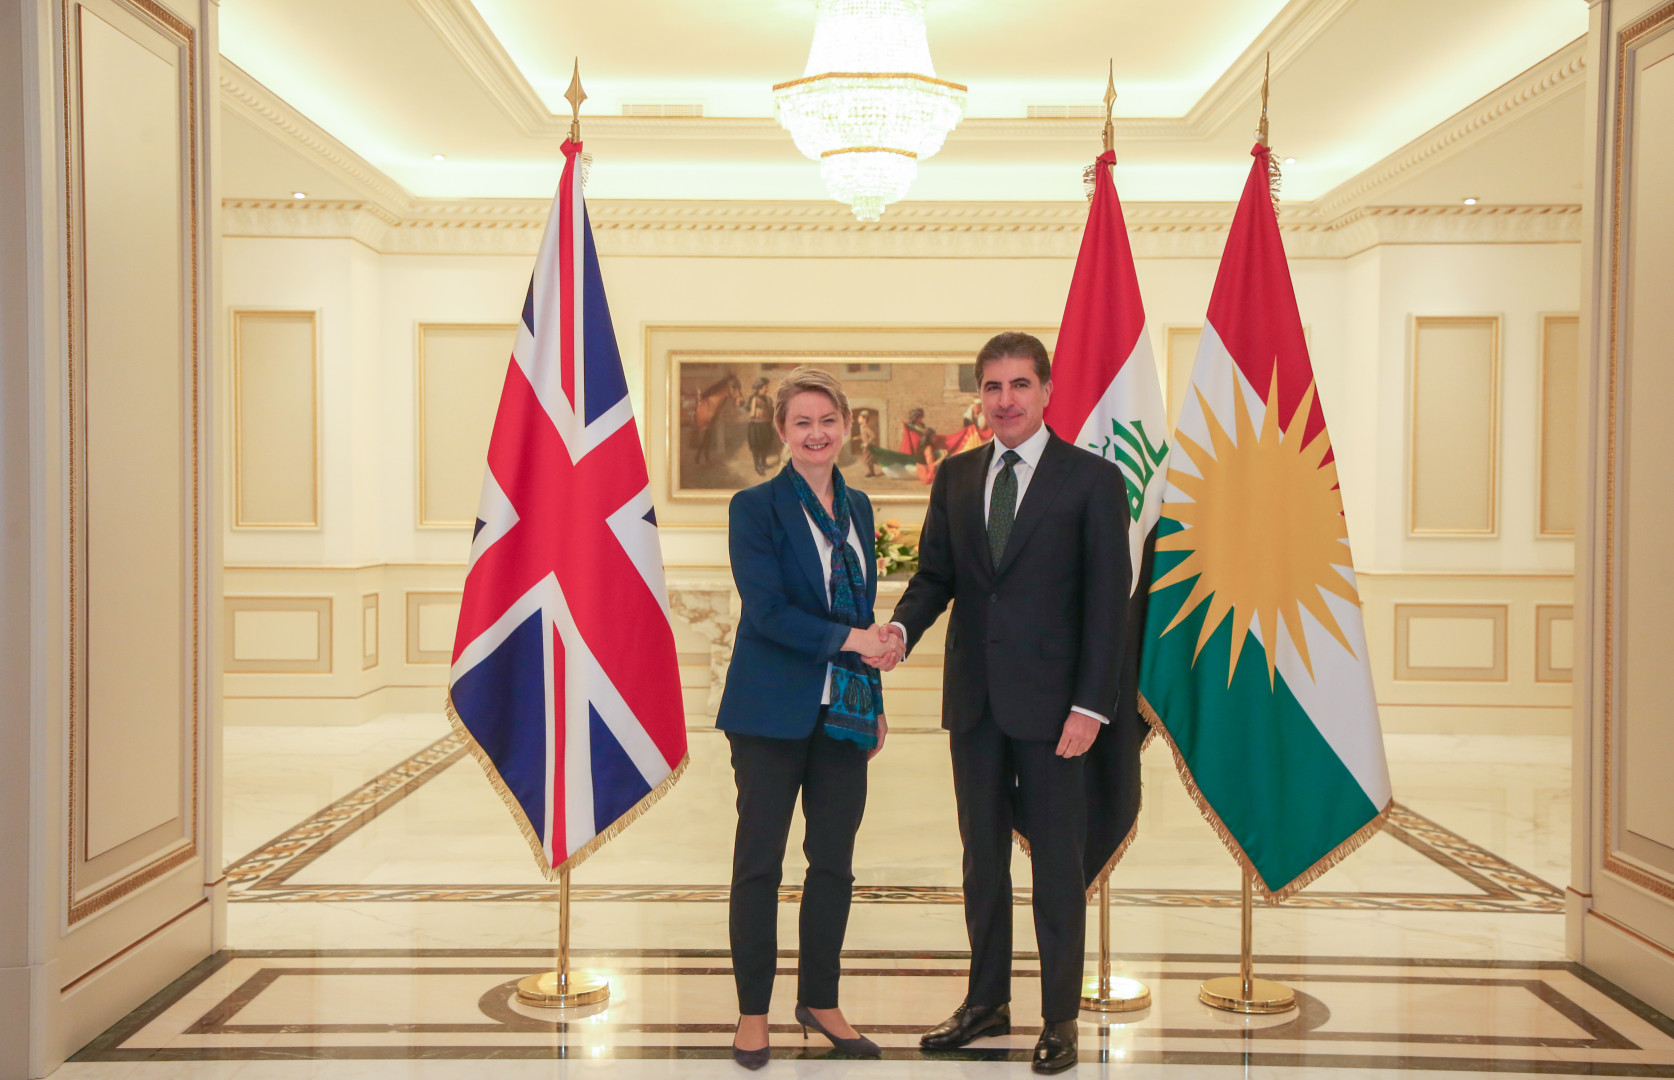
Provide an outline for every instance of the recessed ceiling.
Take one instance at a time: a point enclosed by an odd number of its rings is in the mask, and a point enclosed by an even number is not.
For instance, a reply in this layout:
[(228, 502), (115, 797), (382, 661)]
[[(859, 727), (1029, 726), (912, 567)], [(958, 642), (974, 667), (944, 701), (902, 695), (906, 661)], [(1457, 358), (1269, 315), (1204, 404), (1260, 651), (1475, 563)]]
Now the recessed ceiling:
[[(1272, 53), (1272, 143), (1298, 161), (1286, 169), (1286, 198), (1315, 200), (1569, 45), (1586, 31), (1586, 6), (1576, 0), (1177, 0), (1164, 4), (1134, 0), (928, 0), (929, 40), (939, 75), (970, 86), (968, 117), (921, 171), (909, 197), (915, 200), (1071, 200), (1081, 198), (1081, 169), (1098, 150), (1099, 120), (1024, 120), (1030, 106), (1096, 105), (1102, 96), (1107, 61), (1114, 58), (1118, 93), (1118, 185), (1125, 200), (1227, 201), (1235, 198), (1249, 164), (1263, 56)], [(771, 84), (802, 74), (812, 30), (814, 0), (561, 0), (224, 0), (219, 27), (223, 54), (243, 71), (416, 196), (441, 199), (548, 197), (562, 165), (557, 145), (568, 125), (562, 93), (577, 55), (588, 94), (582, 133), (594, 160), (588, 193), (599, 198), (817, 200), (826, 196), (815, 164), (802, 158), (773, 119)], [(257, 177), (255, 166), (228, 170), (229, 197), (270, 197), (238, 185), (311, 190), (319, 178)], [(624, 105), (701, 104), (702, 119), (623, 117)]]

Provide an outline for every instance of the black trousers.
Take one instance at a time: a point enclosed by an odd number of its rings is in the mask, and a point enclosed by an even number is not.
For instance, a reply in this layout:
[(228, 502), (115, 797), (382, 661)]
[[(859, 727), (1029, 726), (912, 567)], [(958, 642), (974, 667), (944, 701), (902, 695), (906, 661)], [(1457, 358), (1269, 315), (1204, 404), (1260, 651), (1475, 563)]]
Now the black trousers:
[(823, 723), (807, 738), (789, 740), (728, 732), (737, 789), (738, 817), (729, 908), (730, 941), (741, 1014), (751, 1015), (767, 1013), (777, 964), (777, 908), (786, 842), (799, 790), (806, 827), (803, 849), (808, 863), (800, 912), (798, 983), (798, 1002), (811, 1008), (837, 1008), (841, 951), (851, 902), (853, 849), (866, 798), (867, 752), (856, 743), (825, 734)]
[(1013, 821), (1023, 824), (1030, 841), (1034, 920), (1042, 973), (1042, 1015), (1047, 1023), (1077, 1018), (1084, 965), (1086, 900), (1083, 862), (1086, 826), (1085, 756), (1065, 759), (1055, 755), (1056, 741), (1018, 740), (1005, 735), (986, 708), (980, 722), (968, 732), (952, 732), (950, 741), (959, 823), (964, 850), (963, 892), (972, 959), (967, 1002), (991, 1007), (1009, 1002), (1013, 939), (1011, 853)]

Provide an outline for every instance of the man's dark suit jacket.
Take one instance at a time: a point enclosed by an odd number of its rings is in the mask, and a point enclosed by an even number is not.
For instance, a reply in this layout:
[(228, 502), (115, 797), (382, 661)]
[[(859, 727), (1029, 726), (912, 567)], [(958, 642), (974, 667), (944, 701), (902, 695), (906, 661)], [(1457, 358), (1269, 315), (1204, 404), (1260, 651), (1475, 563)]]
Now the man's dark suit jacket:
[(1112, 718), (1115, 714), (1131, 570), (1127, 537), (1128, 511), (1123, 477), (1117, 466), (1051, 435), (1020, 503), (1007, 547), (997, 568), (989, 553), (984, 498), (987, 473), (997, 442), (944, 459), (935, 477), (920, 544), (920, 566), (891, 617), (906, 629), (909, 652), (951, 602), (944, 668), (943, 727), (955, 732), (971, 730), (980, 720), (986, 700), (1001, 731), (1016, 739), (1058, 740), (1072, 705)]

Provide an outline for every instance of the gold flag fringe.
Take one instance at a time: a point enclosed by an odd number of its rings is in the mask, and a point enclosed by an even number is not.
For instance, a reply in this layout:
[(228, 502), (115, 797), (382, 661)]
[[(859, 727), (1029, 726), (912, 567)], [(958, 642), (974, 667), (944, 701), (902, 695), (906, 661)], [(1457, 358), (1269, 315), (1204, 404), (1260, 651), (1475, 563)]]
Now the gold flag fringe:
[(1278, 891), (1270, 891), (1250, 859), (1199, 789), (1182, 754), (1165, 725), (1144, 696), (1139, 696), (1139, 710), (1153, 730), (1164, 739), (1172, 752), (1178, 773), (1188, 793), (1201, 813), (1242, 868), (1250, 875), (1254, 892), (1266, 902), (1277, 905), (1310, 884), (1336, 865), (1379, 831), (1386, 821), (1393, 804), (1388, 802), (1377, 815)]
[(481, 767), (491, 786), (505, 804), (532, 852), (536, 864), (547, 881), (557, 881), (564, 870), (572, 869), (617, 835), (663, 797), (683, 774), (691, 757), (687, 753), (664, 780), (602, 832), (596, 835), (558, 866), (550, 866), (539, 836), (516, 797), (510, 792), (490, 758), (482, 748), (458, 714), (448, 693), (445, 702), (446, 715), (453, 729), (464, 737), (468, 749)]
[[(1101, 886), (1106, 882), (1117, 865), (1125, 855), (1137, 836), (1140, 817), (1143, 811), (1143, 780), (1141, 775), (1140, 801), (1136, 807), (1135, 820), (1128, 833), (1101, 870), (1088, 886), (1086, 895), (1089, 904), (1095, 899)], [(1147, 723), (1147, 730), (1139, 751), (1142, 756), (1156, 737), (1156, 730)]]

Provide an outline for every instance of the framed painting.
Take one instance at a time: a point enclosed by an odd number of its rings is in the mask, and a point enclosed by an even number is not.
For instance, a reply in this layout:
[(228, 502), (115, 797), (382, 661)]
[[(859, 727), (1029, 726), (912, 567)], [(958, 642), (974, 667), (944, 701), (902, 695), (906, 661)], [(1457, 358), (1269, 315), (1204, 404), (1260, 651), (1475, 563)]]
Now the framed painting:
[[(725, 504), (735, 492), (773, 477), (787, 461), (773, 421), (776, 394), (789, 372), (801, 365), (820, 367), (843, 383), (852, 413), (849, 435), (838, 459), (843, 477), (878, 503), (925, 503), (938, 464), (949, 455), (981, 445), (991, 437), (977, 391), (973, 362), (976, 351), (995, 331), (988, 328), (789, 329), (765, 327), (651, 327), (647, 333), (646, 440), (660, 520), (668, 525), (725, 523)], [(1054, 332), (1028, 327), (1052, 348)]]

